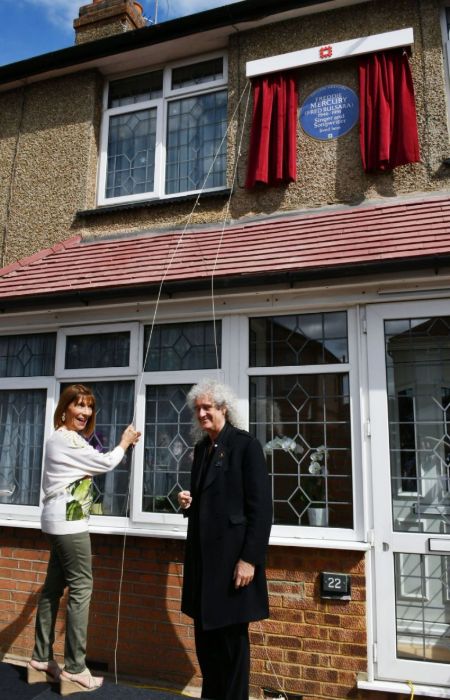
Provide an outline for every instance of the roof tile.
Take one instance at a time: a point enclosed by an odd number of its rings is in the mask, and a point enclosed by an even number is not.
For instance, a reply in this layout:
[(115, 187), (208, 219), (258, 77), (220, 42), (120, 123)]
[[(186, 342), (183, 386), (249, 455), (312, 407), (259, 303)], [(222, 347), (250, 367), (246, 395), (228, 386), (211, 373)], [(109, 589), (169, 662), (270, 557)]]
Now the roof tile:
[(0, 269), (0, 299), (11, 299), (37, 295), (55, 295), (66, 292), (160, 284), (164, 281), (194, 281), (212, 277), (221, 278), (260, 274), (273, 272), (320, 269), (325, 271), (340, 267), (348, 267), (374, 262), (450, 255), (450, 197), (431, 197), (407, 202), (356, 207), (352, 209), (305, 213), (238, 223), (202, 230), (130, 236), (111, 240), (85, 241), (78, 235)]

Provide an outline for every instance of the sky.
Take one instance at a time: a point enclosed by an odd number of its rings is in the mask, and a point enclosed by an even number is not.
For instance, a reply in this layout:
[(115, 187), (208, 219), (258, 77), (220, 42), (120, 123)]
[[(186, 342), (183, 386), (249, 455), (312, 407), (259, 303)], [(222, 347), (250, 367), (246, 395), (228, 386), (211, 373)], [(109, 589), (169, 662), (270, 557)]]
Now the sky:
[[(73, 21), (78, 15), (79, 6), (90, 4), (88, 0), (0, 0), (0, 65), (5, 65), (74, 45)], [(157, 18), (158, 23), (170, 19), (237, 2), (239, 0), (138, 0), (144, 9), (144, 16), (152, 22)]]

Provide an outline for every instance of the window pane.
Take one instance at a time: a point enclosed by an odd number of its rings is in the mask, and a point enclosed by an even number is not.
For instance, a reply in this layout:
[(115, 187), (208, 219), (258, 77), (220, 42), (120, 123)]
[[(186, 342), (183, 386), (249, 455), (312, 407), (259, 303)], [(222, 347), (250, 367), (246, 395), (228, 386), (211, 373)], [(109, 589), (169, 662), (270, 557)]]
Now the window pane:
[(108, 105), (109, 108), (155, 99), (161, 97), (162, 93), (163, 75), (162, 70), (148, 73), (110, 82)]
[(191, 434), (192, 414), (186, 403), (186, 396), (192, 385), (181, 385), (177, 386), (148, 386), (146, 393), (146, 404), (144, 466), (143, 510), (149, 512), (163, 512), (174, 513), (178, 511), (177, 493), (183, 489), (189, 488), (193, 449), (193, 440)]
[(450, 654), (448, 641), (449, 633), (448, 607), (450, 602), (449, 579), (450, 558), (446, 555), (441, 556), (437, 555), (408, 553), (394, 553), (394, 560), (396, 576), (396, 629), (397, 657), (405, 659), (427, 661), (450, 664)]
[[(250, 382), (250, 432), (258, 438), (263, 446), (272, 480), (274, 507), (274, 523), (285, 525), (325, 525), (349, 528), (353, 527), (352, 504), (352, 470), (349, 385), (348, 374), (327, 374), (268, 377), (251, 377)], [(323, 516), (321, 522), (316, 521), (319, 516)]]
[(444, 533), (450, 531), (450, 508), (449, 504), (450, 482), (450, 316), (443, 317), (415, 318), (385, 321), (385, 331), (391, 477), (393, 504), (394, 529), (400, 531)]
[[(89, 382), (89, 386), (92, 390), (96, 398), (96, 428), (90, 442), (99, 452), (107, 452), (114, 448), (119, 442), (123, 431), (132, 420), (134, 405), (134, 381), (116, 381), (114, 382)], [(130, 472), (132, 451), (127, 449), (124, 459), (115, 469), (105, 474), (94, 478), (94, 496), (93, 515), (104, 515), (123, 516), (128, 515), (127, 509)]]
[(109, 125), (108, 157), (106, 194), (107, 198), (150, 192), (154, 190), (154, 174), (157, 112), (156, 108), (111, 117)]
[(189, 86), (222, 79), (223, 77), (223, 58), (220, 57), (215, 59), (177, 68), (172, 70), (172, 89), (176, 89)]
[(250, 319), (250, 366), (279, 366), (344, 363), (348, 362), (347, 321), (347, 312), (332, 312)]
[(42, 376), (51, 376), (54, 372), (56, 334), (52, 333), (41, 333), (43, 334), (0, 336), (0, 377), (19, 377)]
[[(216, 321), (214, 334), (214, 322), (194, 322), (192, 323), (180, 323), (154, 326), (145, 366), (145, 371), (179, 370), (190, 369), (215, 369), (221, 366), (221, 323)], [(150, 336), (150, 327), (146, 326), (145, 330), (144, 347), (144, 355), (147, 350)], [(216, 343), (217, 345), (217, 358), (216, 355)]]
[(0, 503), (8, 503), (22, 505), (39, 505), (46, 399), (46, 389), (28, 389), (24, 390), (0, 390)]
[(223, 91), (173, 101), (168, 104), (166, 185), (166, 194), (223, 186), (226, 182), (226, 145), (224, 137), (227, 125), (227, 92)]
[(65, 365), (65, 369), (92, 368), (115, 367), (127, 367), (129, 364), (130, 342), (130, 336), (129, 332), (120, 332), (118, 333), (92, 334), (76, 336), (67, 336)]

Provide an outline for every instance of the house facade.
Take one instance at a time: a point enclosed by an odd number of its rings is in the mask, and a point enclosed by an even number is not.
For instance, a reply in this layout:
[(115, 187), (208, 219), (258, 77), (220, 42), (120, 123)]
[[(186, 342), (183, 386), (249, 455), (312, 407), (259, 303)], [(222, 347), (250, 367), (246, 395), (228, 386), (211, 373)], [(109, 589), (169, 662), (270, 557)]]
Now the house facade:
[[(252, 697), (321, 698), (450, 697), (449, 559), (450, 547), (450, 180), (448, 47), (450, 4), (439, 0), (314, 0), (248, 0), (149, 27), (138, 2), (99, 0), (79, 8), (75, 46), (0, 68), (0, 312), (0, 654), (21, 664), (32, 652), (35, 604), (45, 575), (48, 548), (39, 528), (43, 448), (61, 388), (76, 381), (93, 387), (99, 407), (94, 445), (108, 450), (132, 419), (144, 437), (114, 472), (95, 481), (96, 496), (91, 521), (95, 578), (87, 657), (91, 668), (180, 688), (197, 696), (200, 683), (191, 621), (180, 612), (185, 524), (177, 506), (176, 492), (189, 486), (192, 451), (191, 420), (185, 397), (193, 383), (208, 375), (232, 385), (250, 430), (263, 444), (273, 489), (274, 517), (268, 559), (271, 619), (252, 625)], [(62, 654), (63, 613), (56, 648)]]

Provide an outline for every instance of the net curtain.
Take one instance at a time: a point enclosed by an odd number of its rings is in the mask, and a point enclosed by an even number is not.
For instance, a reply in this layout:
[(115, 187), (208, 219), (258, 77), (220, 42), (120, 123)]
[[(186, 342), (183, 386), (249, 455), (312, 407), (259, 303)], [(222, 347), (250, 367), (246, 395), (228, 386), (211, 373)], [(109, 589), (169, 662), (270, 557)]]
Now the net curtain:
[(246, 189), (251, 189), (258, 183), (273, 186), (296, 181), (296, 150), (298, 89), (296, 72), (290, 71), (255, 77), (252, 82), (253, 102), (253, 111), (246, 185)]
[(365, 172), (387, 171), (399, 166), (420, 161), (416, 112), (412, 77), (406, 49), (392, 50), (364, 55), (360, 60), (359, 69), (360, 103), (360, 145), (363, 168)]

